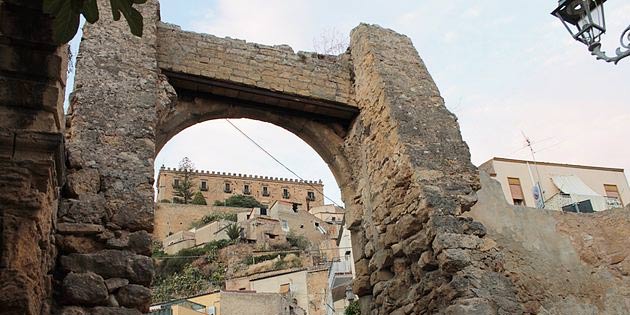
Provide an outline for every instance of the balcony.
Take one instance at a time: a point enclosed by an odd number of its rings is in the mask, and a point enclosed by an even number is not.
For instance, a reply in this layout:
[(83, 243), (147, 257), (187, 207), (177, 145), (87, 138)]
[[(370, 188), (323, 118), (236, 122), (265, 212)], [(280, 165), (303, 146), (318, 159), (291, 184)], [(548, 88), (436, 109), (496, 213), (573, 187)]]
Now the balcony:
[(334, 261), (331, 265), (329, 269), (328, 276), (328, 285), (331, 290), (338, 287), (342, 286), (346, 286), (351, 282), (353, 278), (352, 271), (352, 261), (349, 259), (343, 259), (343, 258), (339, 261)]

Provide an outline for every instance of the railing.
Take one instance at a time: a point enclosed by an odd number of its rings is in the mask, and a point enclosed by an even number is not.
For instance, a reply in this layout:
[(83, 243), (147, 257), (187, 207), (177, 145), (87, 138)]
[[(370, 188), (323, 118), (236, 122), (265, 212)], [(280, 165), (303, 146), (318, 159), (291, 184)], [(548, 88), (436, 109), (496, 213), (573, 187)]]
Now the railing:
[(329, 288), (332, 288), (333, 284), (334, 284), (335, 278), (339, 276), (352, 277), (352, 261), (345, 259), (338, 261), (333, 261), (329, 269), (328, 276), (328, 280)]
[(621, 202), (618, 198), (610, 197), (605, 197), (606, 199), (607, 206), (609, 209), (616, 208), (623, 208), (623, 206)]

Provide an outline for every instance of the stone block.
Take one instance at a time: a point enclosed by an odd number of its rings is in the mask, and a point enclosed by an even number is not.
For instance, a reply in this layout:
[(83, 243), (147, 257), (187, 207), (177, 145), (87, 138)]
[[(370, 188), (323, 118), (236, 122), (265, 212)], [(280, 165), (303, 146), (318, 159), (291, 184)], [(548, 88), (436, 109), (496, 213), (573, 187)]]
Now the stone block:
[(101, 225), (96, 224), (76, 223), (58, 223), (57, 226), (57, 232), (61, 234), (87, 235), (99, 234), (105, 231), (105, 227)]
[(78, 199), (63, 199), (60, 205), (58, 216), (62, 222), (100, 224), (108, 218), (109, 214), (105, 206), (106, 201), (103, 195), (85, 194)]
[(66, 254), (75, 253), (86, 253), (95, 252), (103, 249), (103, 245), (93, 239), (89, 237), (80, 236), (72, 235), (64, 235), (56, 234), (56, 243), (60, 251)]
[(121, 288), (120, 288), (116, 294), (116, 299), (120, 305), (132, 308), (136, 308), (144, 312), (148, 312), (150, 301), (151, 303), (151, 290), (141, 285), (130, 284)]
[(138, 255), (128, 251), (110, 250), (103, 250), (99, 252), (87, 254), (73, 254), (62, 256), (60, 260), (61, 269), (67, 272), (75, 272), (79, 273), (88, 272), (93, 272), (105, 278), (127, 278), (132, 283), (146, 285), (150, 285), (154, 272), (152, 259), (150, 257)]
[(95, 305), (105, 305), (108, 297), (108, 292), (102, 277), (92, 272), (80, 273), (71, 272), (64, 278), (62, 286), (63, 294), (63, 299), (67, 304), (76, 305), (94, 306)]
[(439, 253), (444, 249), (462, 248), (463, 249), (478, 249), (483, 243), (482, 239), (474, 235), (463, 234), (445, 233), (441, 233), (436, 236), (432, 244), (434, 252)]
[(471, 264), (472, 258), (469, 250), (461, 249), (445, 249), (437, 256), (437, 260), (441, 270), (449, 273), (453, 273), (463, 269), (467, 266)]
[(120, 288), (128, 285), (129, 284), (129, 280), (128, 279), (118, 278), (110, 278), (105, 280), (105, 283), (109, 293), (113, 293), (115, 291)]
[(100, 187), (100, 176), (98, 170), (91, 168), (82, 168), (84, 169), (74, 170), (70, 171), (67, 176), (66, 189), (66, 193), (72, 198), (76, 198), (80, 196), (89, 195), (95, 195), (99, 193)]

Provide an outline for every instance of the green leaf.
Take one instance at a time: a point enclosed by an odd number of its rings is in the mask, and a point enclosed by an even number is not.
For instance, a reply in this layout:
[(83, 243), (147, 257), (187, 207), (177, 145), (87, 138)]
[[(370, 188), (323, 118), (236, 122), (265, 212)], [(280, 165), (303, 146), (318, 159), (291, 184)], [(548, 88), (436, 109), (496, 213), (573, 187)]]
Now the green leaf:
[(77, 31), (79, 26), (80, 18), (80, 12), (72, 11), (72, 5), (71, 1), (63, 1), (61, 8), (59, 8), (57, 13), (53, 21), (53, 38), (56, 43), (63, 44), (69, 42), (73, 38)]
[(47, 14), (56, 15), (61, 9), (65, 1), (63, 0), (44, 0), (43, 3), (43, 12)]
[(141, 38), (143, 30), (143, 18), (139, 11), (132, 7), (134, 3), (143, 3), (147, 0), (110, 0), (112, 12), (113, 16), (116, 21), (120, 19), (121, 12), (124, 15), (130, 28), (132, 34), (133, 34)]
[(86, 0), (83, 2), (83, 6), (81, 10), (81, 11), (87, 22), (92, 24), (99, 20), (99, 13), (97, 4), (97, 0)]

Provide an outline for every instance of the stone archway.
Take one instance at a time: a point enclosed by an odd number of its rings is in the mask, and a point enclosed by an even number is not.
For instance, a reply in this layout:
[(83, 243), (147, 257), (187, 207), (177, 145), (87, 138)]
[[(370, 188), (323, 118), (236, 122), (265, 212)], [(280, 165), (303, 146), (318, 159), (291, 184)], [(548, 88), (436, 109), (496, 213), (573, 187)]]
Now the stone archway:
[[(153, 215), (153, 160), (156, 153), (172, 135), (195, 123), (213, 118), (254, 118), (284, 127), (310, 144), (330, 166), (342, 190), (342, 197), (348, 209), (347, 221), (352, 231), (357, 279), (352, 287), (361, 298), (364, 314), (413, 314), (451, 312), (461, 314), (480, 309), (511, 311), (518, 309), (508, 280), (492, 271), (485, 254), (477, 250), (485, 233), (483, 226), (460, 216), (475, 203), (479, 180), (454, 116), (447, 110), (434, 82), (408, 37), (374, 25), (361, 24), (352, 31), (349, 51), (339, 56), (323, 56), (311, 53), (295, 53), (286, 46), (267, 46), (184, 31), (159, 21), (158, 2), (150, 1), (142, 7), (146, 31), (141, 39), (126, 34), (126, 25), (106, 19), (97, 27), (87, 26), (80, 51), (67, 140), (68, 183), (59, 217), (62, 244), (59, 271), (60, 290), (71, 292), (87, 281), (94, 287), (123, 278), (122, 285), (97, 301), (84, 301), (76, 297), (62, 303), (87, 307), (100, 304), (97, 312), (120, 312), (116, 305), (146, 310), (152, 271), (148, 254)], [(503, 283), (506, 289), (500, 292), (473, 290), (487, 281)]]

